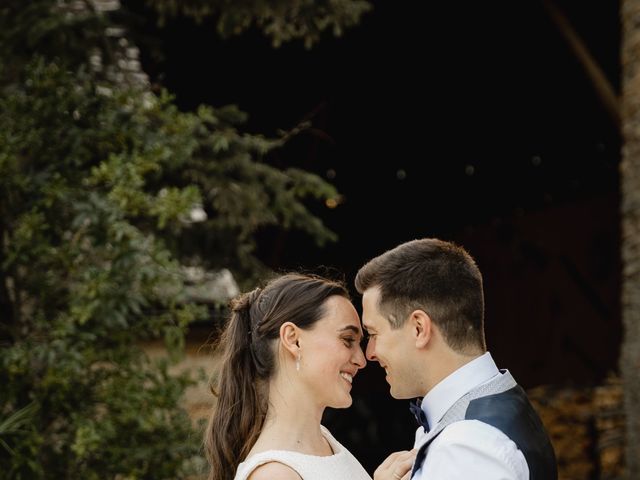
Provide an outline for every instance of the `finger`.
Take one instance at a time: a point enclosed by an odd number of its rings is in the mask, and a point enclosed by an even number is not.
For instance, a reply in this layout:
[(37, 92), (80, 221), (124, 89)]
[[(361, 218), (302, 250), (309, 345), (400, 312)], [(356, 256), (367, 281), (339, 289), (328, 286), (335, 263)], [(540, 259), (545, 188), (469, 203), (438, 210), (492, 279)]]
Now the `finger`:
[(393, 471), (398, 471), (404, 474), (407, 468), (410, 468), (414, 461), (416, 454), (412, 451), (407, 452), (403, 452), (396, 456), (391, 464), (390, 463), (389, 469)]
[(399, 461), (404, 461), (408, 459), (414, 459), (416, 456), (417, 452), (416, 448), (412, 450), (408, 451), (396, 452), (399, 454), (395, 457), (394, 461), (398, 462)]
[(395, 475), (400, 478), (404, 478), (406, 474), (411, 472), (413, 465), (415, 457), (415, 452), (406, 452), (406, 454), (401, 455), (397, 457), (396, 461), (392, 464), (392, 470)]
[(414, 459), (412, 456), (411, 458), (407, 458), (401, 461), (398, 461), (393, 464), (393, 471), (397, 473), (401, 476), (402, 476), (413, 467)]
[(378, 468), (379, 469), (387, 470), (400, 456), (407, 453), (407, 451), (399, 451), (391, 453), (383, 462), (382, 462)]
[(397, 472), (395, 471), (396, 467), (396, 463), (392, 463), (383, 467), (383, 465), (379, 466), (375, 471), (373, 477), (374, 480), (402, 480), (405, 470), (400, 470)]

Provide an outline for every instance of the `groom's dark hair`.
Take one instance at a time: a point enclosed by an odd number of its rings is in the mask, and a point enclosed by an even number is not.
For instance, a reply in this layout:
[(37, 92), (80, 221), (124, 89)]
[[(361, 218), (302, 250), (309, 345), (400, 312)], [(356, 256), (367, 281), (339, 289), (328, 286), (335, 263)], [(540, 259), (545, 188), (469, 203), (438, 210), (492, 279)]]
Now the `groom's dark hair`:
[(394, 329), (402, 326), (412, 311), (418, 309), (426, 312), (442, 333), (447, 344), (456, 351), (466, 351), (470, 348), (486, 351), (484, 331), (484, 301), (482, 275), (474, 260), (465, 249), (453, 243), (433, 238), (425, 238), (404, 243), (372, 259), (359, 270), (355, 279), (355, 287), (361, 294), (369, 288), (378, 287), (380, 292), (378, 308)]

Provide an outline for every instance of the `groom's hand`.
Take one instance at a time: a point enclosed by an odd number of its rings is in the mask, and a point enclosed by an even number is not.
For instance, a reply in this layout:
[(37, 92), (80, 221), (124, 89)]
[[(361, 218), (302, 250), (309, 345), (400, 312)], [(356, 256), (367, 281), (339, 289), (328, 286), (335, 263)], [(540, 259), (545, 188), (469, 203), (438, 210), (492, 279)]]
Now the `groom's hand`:
[(390, 454), (374, 472), (374, 480), (409, 480), (411, 475), (411, 471), (417, 451), (418, 450), (414, 449), (409, 451), (400, 451)]

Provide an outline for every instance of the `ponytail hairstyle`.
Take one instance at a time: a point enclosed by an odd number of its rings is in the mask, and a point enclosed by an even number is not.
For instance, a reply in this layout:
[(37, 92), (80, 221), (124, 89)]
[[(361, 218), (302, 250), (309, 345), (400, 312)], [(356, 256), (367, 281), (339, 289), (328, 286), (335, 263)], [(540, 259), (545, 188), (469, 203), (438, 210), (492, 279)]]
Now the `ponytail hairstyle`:
[(206, 454), (211, 467), (207, 480), (228, 480), (234, 477), (238, 464), (245, 459), (261, 432), (267, 411), (268, 399), (268, 380), (273, 376), (276, 366), (277, 341), (281, 325), (286, 322), (292, 322), (301, 329), (308, 330), (326, 313), (325, 301), (330, 297), (336, 295), (349, 299), (348, 291), (343, 284), (317, 276), (290, 273), (275, 278), (264, 287), (240, 295), (230, 302), (231, 315), (220, 339), (220, 346), (222, 350), (221, 367), (217, 388), (211, 388), (218, 400), (207, 427), (204, 439)]

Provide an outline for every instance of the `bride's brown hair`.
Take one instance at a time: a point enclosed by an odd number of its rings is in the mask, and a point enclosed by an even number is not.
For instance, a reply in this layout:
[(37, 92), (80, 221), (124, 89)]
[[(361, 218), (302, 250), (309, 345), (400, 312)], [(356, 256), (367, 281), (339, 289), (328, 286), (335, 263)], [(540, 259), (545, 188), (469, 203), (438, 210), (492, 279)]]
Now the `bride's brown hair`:
[(219, 341), (222, 349), (221, 367), (217, 386), (211, 388), (218, 399), (205, 433), (205, 449), (210, 465), (209, 480), (232, 480), (238, 465), (245, 458), (260, 434), (266, 414), (268, 401), (266, 389), (268, 379), (273, 375), (275, 367), (275, 340), (279, 338), (280, 325), (290, 321), (302, 329), (310, 329), (325, 313), (325, 301), (335, 294), (349, 299), (348, 291), (342, 283), (320, 277), (293, 273), (277, 277), (261, 289), (242, 294), (231, 301), (231, 316)]

